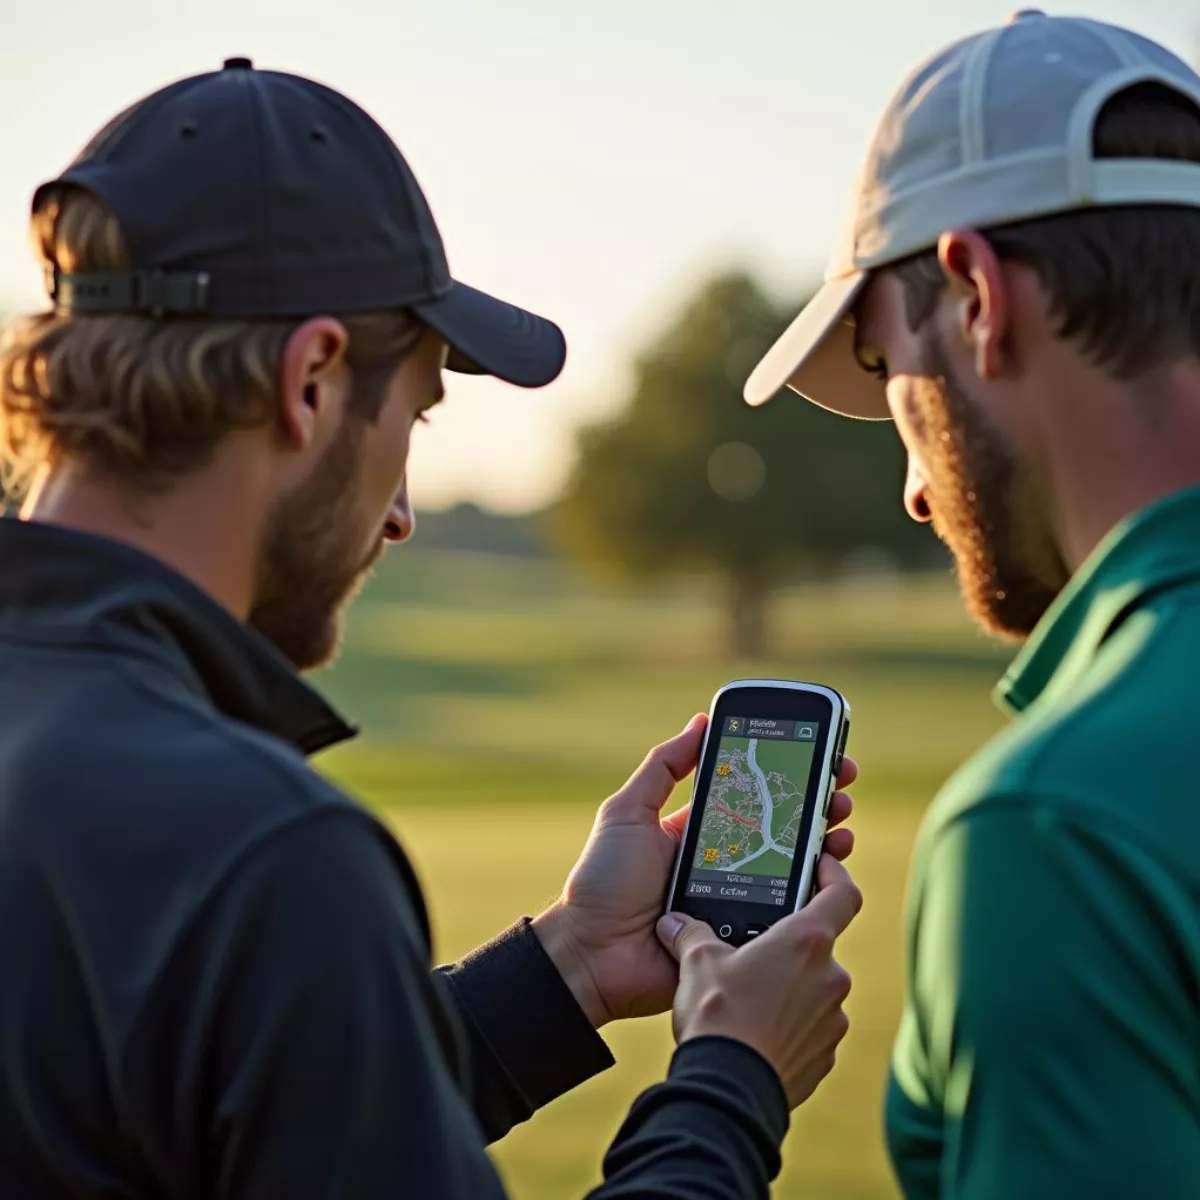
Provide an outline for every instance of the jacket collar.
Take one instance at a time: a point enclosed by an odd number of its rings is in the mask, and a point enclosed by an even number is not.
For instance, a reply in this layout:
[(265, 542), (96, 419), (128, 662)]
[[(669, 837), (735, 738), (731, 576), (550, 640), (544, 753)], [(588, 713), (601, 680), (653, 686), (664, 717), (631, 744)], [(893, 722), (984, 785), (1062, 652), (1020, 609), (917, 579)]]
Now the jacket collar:
[(1051, 690), (1057, 693), (1079, 682), (1109, 634), (1132, 612), (1160, 590), (1200, 580), (1200, 487), (1191, 487), (1175, 493), (1133, 515), (1112, 530), (1079, 569), (1040, 622), (996, 689), (996, 700), (1010, 712), (1020, 712)]
[(122, 542), (53, 525), (4, 517), (0, 525), (0, 636), (63, 645), (103, 645), (164, 659), (173, 670), (224, 715), (292, 743), (307, 755), (354, 736), (355, 731), (309, 686), (269, 642), (196, 585), (160, 561)]

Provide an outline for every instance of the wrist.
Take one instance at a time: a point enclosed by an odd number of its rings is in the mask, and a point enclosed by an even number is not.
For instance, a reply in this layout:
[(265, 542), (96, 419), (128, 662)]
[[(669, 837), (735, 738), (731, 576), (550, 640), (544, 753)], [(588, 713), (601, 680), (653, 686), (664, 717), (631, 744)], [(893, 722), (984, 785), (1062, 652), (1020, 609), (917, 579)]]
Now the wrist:
[(586, 955), (571, 935), (568, 918), (561, 901), (532, 920), (532, 928), (543, 949), (552, 962), (593, 1028), (598, 1029), (612, 1019), (604, 1002)]

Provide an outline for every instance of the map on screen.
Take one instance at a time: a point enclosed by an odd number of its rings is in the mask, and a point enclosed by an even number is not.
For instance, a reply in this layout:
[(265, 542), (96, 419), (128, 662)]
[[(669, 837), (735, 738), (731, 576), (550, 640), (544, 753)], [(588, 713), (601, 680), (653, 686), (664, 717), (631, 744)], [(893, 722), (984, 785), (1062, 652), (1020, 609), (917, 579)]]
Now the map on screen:
[[(737, 736), (736, 731), (756, 732), (752, 724), (731, 717), (719, 744), (717, 758), (704, 810), (692, 870), (786, 878), (791, 870), (804, 809), (804, 802), (816, 741), (816, 726), (810, 722), (771, 721), (773, 737)], [(787, 728), (793, 736), (779, 737), (778, 727)]]

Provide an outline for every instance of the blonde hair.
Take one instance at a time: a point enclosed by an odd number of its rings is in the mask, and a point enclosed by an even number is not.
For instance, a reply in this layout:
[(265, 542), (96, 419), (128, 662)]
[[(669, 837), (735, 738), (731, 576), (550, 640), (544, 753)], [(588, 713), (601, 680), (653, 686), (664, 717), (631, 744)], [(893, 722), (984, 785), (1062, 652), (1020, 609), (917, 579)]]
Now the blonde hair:
[[(297, 319), (229, 320), (113, 314), (77, 314), (53, 310), (11, 320), (0, 343), (0, 466), (6, 491), (18, 492), (40, 468), (77, 459), (141, 490), (156, 490), (208, 463), (218, 443), (231, 431), (269, 421), (276, 401), (279, 360)], [(75, 187), (50, 192), (33, 216), (31, 230), (35, 251), (48, 273), (121, 271), (130, 268), (129, 251), (116, 217), (96, 197)], [(354, 378), (353, 408), (371, 421), (377, 416), (391, 374), (420, 338), (422, 327), (411, 311), (400, 309), (340, 316), (350, 336), (345, 359)]]

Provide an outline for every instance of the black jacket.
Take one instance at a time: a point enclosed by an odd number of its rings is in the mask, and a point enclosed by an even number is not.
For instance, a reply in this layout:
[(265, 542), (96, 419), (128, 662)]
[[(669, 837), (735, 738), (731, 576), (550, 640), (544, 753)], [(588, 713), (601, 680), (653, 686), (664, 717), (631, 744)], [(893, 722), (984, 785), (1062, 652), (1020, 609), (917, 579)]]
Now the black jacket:
[[(174, 571), (129, 547), (91, 535), (0, 519), (0, 1195), (7, 1200), (181, 1198), (277, 1200), (413, 1197), (425, 1200), (487, 1200), (504, 1194), (484, 1145), (613, 1061), (524, 920), (459, 964), (434, 971), (422, 895), (404, 854), (386, 828), (307, 765), (305, 757), (353, 733), (260, 637)], [(676, 1051), (667, 1080), (639, 1097), (607, 1155), (597, 1197), (759, 1197), (775, 1173), (788, 1114), (777, 1076), (751, 1049), (724, 1039), (701, 1039)]]

